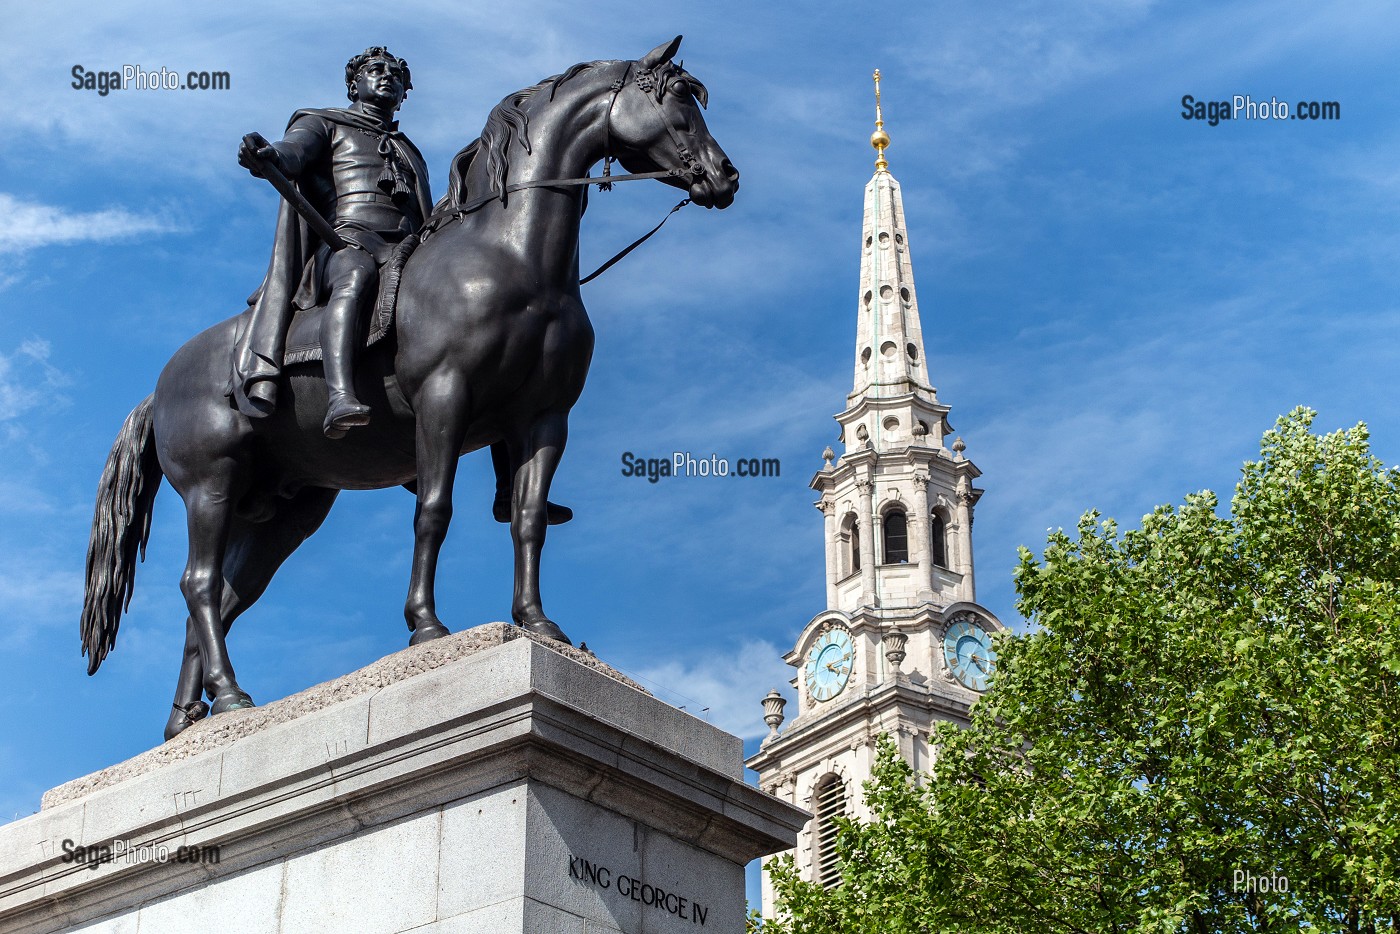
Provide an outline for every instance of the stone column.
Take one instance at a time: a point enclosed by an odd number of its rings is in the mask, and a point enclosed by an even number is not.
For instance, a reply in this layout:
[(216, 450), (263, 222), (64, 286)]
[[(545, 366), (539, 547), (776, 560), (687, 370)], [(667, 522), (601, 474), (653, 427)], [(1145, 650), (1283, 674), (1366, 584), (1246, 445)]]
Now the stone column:
[(965, 476), (958, 479), (956, 503), (959, 545), (958, 570), (962, 576), (961, 593), (962, 599), (971, 602), (976, 600), (973, 566), (972, 535), (972, 506), (974, 497), (968, 480)]
[(837, 609), (838, 596), (837, 583), (839, 578), (840, 556), (840, 545), (835, 514), (836, 504), (830, 496), (824, 496), (816, 505), (824, 517), (827, 609)]
[(873, 508), (874, 482), (869, 479), (862, 479), (856, 482), (859, 493), (858, 500), (858, 520), (860, 524), (860, 545), (862, 588), (865, 598), (869, 605), (878, 605), (876, 590), (876, 553), (874, 547), (875, 537), (874, 533)]
[(896, 743), (901, 755), (905, 761), (912, 764), (917, 762), (915, 747), (916, 736), (914, 730), (906, 724), (898, 723), (893, 731), (895, 735)]
[(933, 601), (930, 509), (928, 497), (929, 475), (922, 472), (917, 472), (913, 475), (914, 491), (914, 506), (911, 526), (909, 532), (912, 542), (911, 554), (918, 566), (918, 576), (917, 599), (921, 602), (929, 602)]

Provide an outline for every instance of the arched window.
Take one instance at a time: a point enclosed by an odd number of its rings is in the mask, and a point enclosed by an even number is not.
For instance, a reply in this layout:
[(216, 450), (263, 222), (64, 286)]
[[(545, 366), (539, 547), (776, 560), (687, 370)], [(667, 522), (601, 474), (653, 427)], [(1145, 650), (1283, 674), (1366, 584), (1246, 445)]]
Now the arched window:
[(946, 528), (943, 518), (935, 512), (931, 518), (931, 551), (933, 563), (940, 567), (948, 567), (947, 559)]
[(835, 844), (837, 832), (835, 818), (845, 815), (846, 806), (844, 785), (839, 776), (831, 772), (817, 781), (814, 791), (813, 881), (830, 888), (840, 882)]
[(884, 563), (888, 564), (907, 563), (909, 559), (907, 519), (903, 510), (895, 509), (887, 513), (883, 520)]
[(842, 521), (838, 540), (840, 577), (843, 578), (860, 570), (860, 543), (858, 518), (855, 513), (848, 513)]

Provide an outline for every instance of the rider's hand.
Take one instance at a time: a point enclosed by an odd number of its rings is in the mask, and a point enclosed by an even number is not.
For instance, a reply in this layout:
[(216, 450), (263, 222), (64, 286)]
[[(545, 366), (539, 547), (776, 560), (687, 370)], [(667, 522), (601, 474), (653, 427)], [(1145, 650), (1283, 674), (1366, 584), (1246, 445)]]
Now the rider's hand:
[(257, 177), (262, 177), (261, 164), (271, 163), (280, 170), (284, 170), (280, 154), (267, 140), (258, 133), (254, 132), (243, 136), (238, 152), (238, 163)]

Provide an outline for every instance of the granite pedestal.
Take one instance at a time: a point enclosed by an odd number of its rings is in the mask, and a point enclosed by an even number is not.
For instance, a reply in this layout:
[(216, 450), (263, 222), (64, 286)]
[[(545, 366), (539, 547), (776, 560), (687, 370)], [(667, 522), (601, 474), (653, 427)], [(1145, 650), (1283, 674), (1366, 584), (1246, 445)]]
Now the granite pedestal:
[(807, 813), (743, 784), (740, 740), (651, 697), (585, 653), (545, 645), (504, 624), (492, 624), (393, 655), (368, 668), (264, 707), (213, 717), (147, 754), (48, 792), (41, 813), (0, 828), (0, 932), (68, 931), (155, 934), (162, 932), (440, 932), (444, 934), (658, 934), (707, 931), (740, 934), (744, 921), (744, 866), (751, 859), (792, 847)]

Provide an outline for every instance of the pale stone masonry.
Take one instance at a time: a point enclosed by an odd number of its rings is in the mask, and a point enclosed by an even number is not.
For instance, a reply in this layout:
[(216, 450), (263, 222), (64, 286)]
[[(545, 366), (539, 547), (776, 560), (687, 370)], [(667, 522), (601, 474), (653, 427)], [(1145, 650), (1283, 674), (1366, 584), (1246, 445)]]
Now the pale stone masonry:
[[(325, 931), (440, 934), (657, 934), (744, 929), (744, 865), (755, 857), (790, 846), (807, 813), (743, 784), (741, 740), (648, 695), (587, 653), (526, 637), (517, 627), (493, 624), (396, 653), (368, 668), (261, 708), (223, 714), (196, 725), (163, 747), (50, 792), (40, 813), (0, 828), (0, 929), (8, 934), (56, 931), (114, 934), (208, 931), (273, 934)], [(75, 846), (99, 854), (119, 840), (140, 853), (217, 848), (217, 862), (74, 860)]]
[[(808, 622), (784, 660), (797, 670), (798, 710), (785, 731), (784, 700), (773, 692), (764, 701), (771, 733), (747, 765), (758, 773), (760, 788), (819, 815), (805, 827), (793, 852), (805, 878), (826, 881), (821, 864), (830, 865), (830, 820), (822, 820), (822, 808), (867, 817), (860, 786), (871, 774), (876, 736), (886, 732), (916, 769), (931, 763), (930, 730), (940, 720), (965, 724), (993, 663), (989, 636), (1006, 628), (976, 601), (972, 539), (973, 511), (983, 491), (973, 485), (980, 475), (960, 440), (947, 447), (950, 407), (940, 402), (929, 372), (900, 188), (883, 156), (888, 141), (879, 122), (872, 143), (881, 154), (865, 191), (853, 382), (845, 410), (836, 416), (843, 453), (824, 452), (825, 466), (811, 481), (824, 522), (826, 607)], [(766, 870), (763, 875), (763, 911), (771, 917), (774, 897)]]

